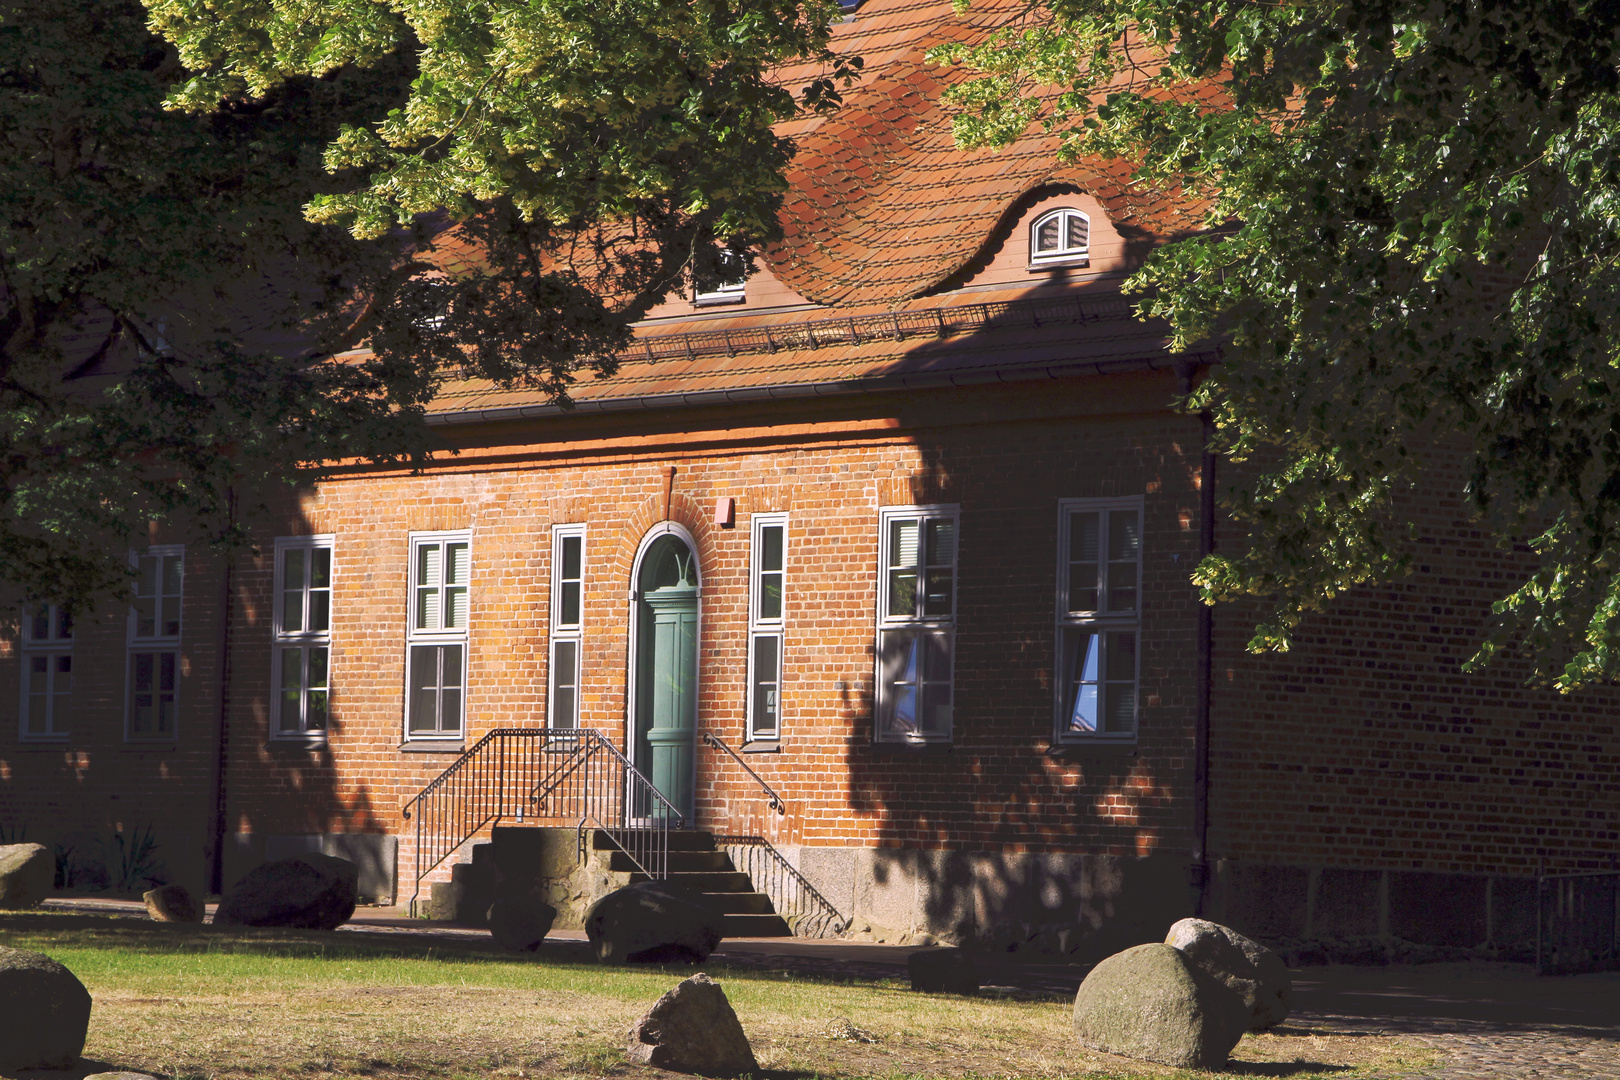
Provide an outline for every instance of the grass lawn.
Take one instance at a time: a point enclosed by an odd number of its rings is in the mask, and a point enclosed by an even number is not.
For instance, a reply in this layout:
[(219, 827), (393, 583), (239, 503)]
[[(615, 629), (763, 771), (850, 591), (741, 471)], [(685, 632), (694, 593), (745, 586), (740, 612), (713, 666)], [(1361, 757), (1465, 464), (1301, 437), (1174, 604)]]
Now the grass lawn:
[[(253, 931), (84, 916), (13, 914), (0, 917), (0, 944), (46, 952), (75, 971), (95, 999), (85, 1057), (98, 1065), (75, 1073), (31, 1074), (64, 1078), (117, 1068), (188, 1080), (394, 1078), (610, 1077), (651, 1080), (666, 1074), (625, 1061), (624, 1032), (655, 1000), (693, 969), (673, 967), (607, 968), (549, 944), (533, 957), (513, 958), (478, 940), (446, 945), (382, 934)], [(721, 982), (751, 1039), (767, 1080), (826, 1078), (1074, 1078), (1200, 1076), (1081, 1050), (1071, 1039), (1068, 1000), (994, 997), (965, 998), (912, 993), (902, 981), (859, 982), (714, 963), (701, 967)], [(1383, 1036), (1333, 1034), (1291, 1025), (1280, 1034), (1245, 1037), (1227, 1076), (1401, 1077), (1432, 1061), (1432, 1053)]]

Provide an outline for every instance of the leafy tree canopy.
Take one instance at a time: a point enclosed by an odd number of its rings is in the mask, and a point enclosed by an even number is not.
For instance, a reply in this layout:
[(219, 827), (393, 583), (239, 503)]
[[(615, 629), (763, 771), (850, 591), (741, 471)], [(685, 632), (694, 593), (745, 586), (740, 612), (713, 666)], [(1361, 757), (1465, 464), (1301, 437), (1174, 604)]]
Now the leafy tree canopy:
[[(0, 604), (23, 598), (83, 604), (127, 586), (126, 547), (142, 545), (154, 520), (224, 543), (243, 540), (245, 505), (340, 460), (420, 461), (427, 445), (421, 410), (450, 371), (534, 387), (562, 403), (577, 376), (611, 374), (631, 321), (689, 277), (713, 275), (722, 246), (771, 238), (789, 149), (771, 127), (800, 108), (830, 108), (849, 69), (825, 51), (836, 2), (599, 0), (534, 4), (517, 0), (152, 0), (0, 0)], [(825, 60), (825, 77), (802, 89), (774, 84), (770, 69), (790, 57)]]
[(1619, 5), (1609, 0), (1324, 0), (1276, 4), (1237, 0), (1046, 0), (990, 42), (938, 54), (979, 68), (980, 76), (957, 89), (959, 139), (976, 144), (1006, 142), (1035, 122), (1064, 130), (1066, 151), (1131, 159), (1143, 183), (1210, 200), (1208, 232), (1161, 247), (1132, 279), (1145, 315), (1168, 319), (1178, 342), (1225, 340), (1228, 357), (1189, 402), (1213, 413), (1219, 450), (1244, 463), (1245, 491), (1226, 498), (1249, 532), (1247, 547), (1205, 560), (1195, 575), (1208, 601), (1257, 595), (1273, 602), (1250, 647), (1284, 649), (1301, 618), (1350, 588), (1402, 574), (1423, 548), (1408, 511), (1420, 491), (1451, 482), (1501, 544), (1524, 551), (1525, 577), (1506, 585), (1472, 666), (1511, 646), (1537, 658), (1535, 676), (1567, 690), (1620, 675), (1620, 146)]

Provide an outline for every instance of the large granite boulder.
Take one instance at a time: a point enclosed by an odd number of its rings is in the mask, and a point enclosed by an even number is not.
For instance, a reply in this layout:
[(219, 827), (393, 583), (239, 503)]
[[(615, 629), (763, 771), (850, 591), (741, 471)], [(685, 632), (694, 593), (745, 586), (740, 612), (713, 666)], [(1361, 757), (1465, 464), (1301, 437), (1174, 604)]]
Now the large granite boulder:
[(1230, 928), (1204, 920), (1188, 918), (1180, 920), (1171, 927), (1165, 942), (1181, 951), (1193, 965), (1239, 994), (1250, 1014), (1249, 1030), (1264, 1031), (1287, 1019), (1291, 1006), (1292, 986), (1286, 965), (1276, 953)]
[(536, 951), (544, 941), (556, 918), (557, 909), (537, 898), (525, 896), (498, 896), (488, 909), (487, 924), (495, 941), (504, 948), (515, 951)]
[(75, 975), (60, 963), (43, 954), (0, 946), (0, 1074), (9, 1075), (18, 1070), (68, 1068), (76, 1062), (84, 1047), (91, 1010), (91, 995)]
[(244, 876), (221, 901), (212, 920), (217, 925), (335, 930), (352, 916), (357, 902), (358, 868), (349, 860), (308, 852), (292, 858), (266, 862)]
[(981, 976), (979, 968), (972, 956), (957, 948), (934, 948), (912, 953), (907, 959), (908, 974), (912, 991), (974, 995), (981, 989)]
[(759, 1070), (749, 1040), (719, 984), (702, 972), (685, 980), (664, 995), (628, 1030), (627, 1055), (634, 1061), (667, 1070), (711, 1076), (732, 1076)]
[(1183, 1068), (1216, 1069), (1223, 1064), (1248, 1027), (1248, 1012), (1239, 996), (1196, 967), (1176, 948), (1163, 944), (1142, 944), (1101, 961), (1084, 979), (1074, 1001), (1073, 1024), (1077, 1040), (1091, 1049)]
[(33, 842), (10, 845), (0, 845), (0, 908), (15, 909), (35, 906), (45, 899), (54, 885), (55, 861), (51, 851), (42, 845)]
[(610, 963), (659, 962), (697, 963), (707, 958), (721, 939), (721, 916), (699, 893), (685, 886), (654, 880), (629, 885), (599, 898), (585, 913), (584, 928), (599, 960)]
[(167, 884), (143, 893), (144, 904), (150, 918), (160, 922), (197, 923), (203, 921), (204, 907), (196, 902), (189, 890), (178, 884)]

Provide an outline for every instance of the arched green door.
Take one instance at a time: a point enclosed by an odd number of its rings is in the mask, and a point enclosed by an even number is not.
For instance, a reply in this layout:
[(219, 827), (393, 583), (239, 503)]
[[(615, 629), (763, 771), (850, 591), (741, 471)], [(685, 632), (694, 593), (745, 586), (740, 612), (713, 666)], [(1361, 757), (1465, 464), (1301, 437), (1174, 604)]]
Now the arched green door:
[[(690, 821), (693, 809), (694, 774), (698, 684), (698, 583), (693, 552), (682, 538), (667, 533), (653, 542), (643, 556), (638, 582), (637, 645), (635, 661), (637, 766), (676, 810)], [(668, 813), (661, 807), (645, 807), (642, 817)]]

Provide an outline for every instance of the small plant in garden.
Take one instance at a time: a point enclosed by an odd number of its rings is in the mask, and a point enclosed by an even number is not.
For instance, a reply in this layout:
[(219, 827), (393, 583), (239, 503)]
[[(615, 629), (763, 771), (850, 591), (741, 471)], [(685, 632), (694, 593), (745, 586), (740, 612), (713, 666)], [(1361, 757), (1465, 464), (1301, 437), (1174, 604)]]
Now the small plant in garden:
[(158, 883), (164, 874), (164, 864), (156, 854), (161, 845), (156, 841), (153, 826), (134, 829), (127, 839), (123, 831), (115, 831), (109, 841), (103, 841), (110, 888), (122, 892), (136, 891)]
[(18, 824), (10, 824), (0, 823), (0, 845), (12, 845), (26, 842), (27, 828), (26, 823)]

